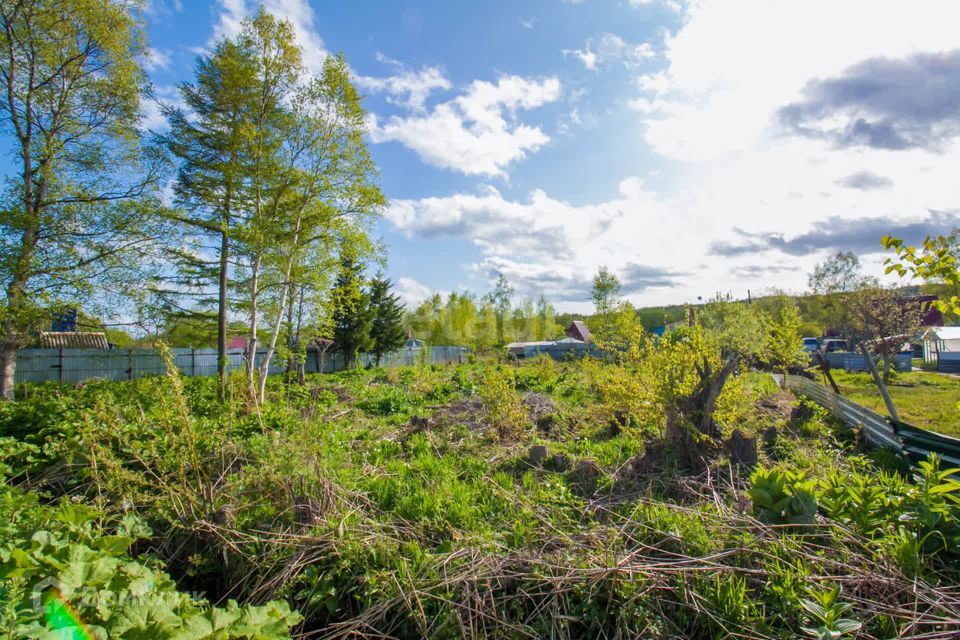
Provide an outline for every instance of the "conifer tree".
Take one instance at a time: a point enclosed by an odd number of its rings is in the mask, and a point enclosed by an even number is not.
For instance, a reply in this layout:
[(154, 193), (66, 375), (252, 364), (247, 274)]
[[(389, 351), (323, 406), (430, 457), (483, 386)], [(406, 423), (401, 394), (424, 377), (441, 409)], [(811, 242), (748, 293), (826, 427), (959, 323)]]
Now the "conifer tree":
[(369, 289), (370, 306), (372, 315), (371, 337), (372, 343), (371, 351), (376, 356), (376, 363), (379, 367), (383, 355), (401, 348), (405, 341), (405, 335), (403, 327), (403, 319), (404, 309), (397, 295), (392, 292), (392, 284), (389, 280), (379, 275), (371, 281)]
[(334, 310), (332, 315), (334, 340), (336, 344), (336, 349), (342, 353), (347, 365), (351, 364), (359, 354), (370, 350), (373, 344), (371, 333), (373, 321), (369, 296), (365, 289), (364, 266), (350, 247), (346, 247), (342, 255), (338, 273), (331, 296), (331, 300)]

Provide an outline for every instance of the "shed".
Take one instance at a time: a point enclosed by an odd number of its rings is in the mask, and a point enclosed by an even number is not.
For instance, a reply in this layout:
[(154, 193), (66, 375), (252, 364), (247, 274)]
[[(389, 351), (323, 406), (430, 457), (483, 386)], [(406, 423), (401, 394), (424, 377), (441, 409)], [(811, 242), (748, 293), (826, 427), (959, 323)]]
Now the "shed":
[(588, 344), (591, 342), (591, 335), (586, 323), (580, 320), (576, 320), (571, 322), (565, 333), (568, 337), (582, 342)]
[(960, 326), (952, 326), (950, 327), (933, 327), (924, 332), (921, 338), (923, 349), (924, 364), (928, 366), (936, 366), (942, 371), (944, 365), (951, 369), (954, 362), (960, 368)]
[(63, 332), (51, 332), (40, 332), (39, 337), (40, 346), (44, 348), (65, 349), (110, 349), (109, 345), (105, 332), (79, 332), (75, 331)]

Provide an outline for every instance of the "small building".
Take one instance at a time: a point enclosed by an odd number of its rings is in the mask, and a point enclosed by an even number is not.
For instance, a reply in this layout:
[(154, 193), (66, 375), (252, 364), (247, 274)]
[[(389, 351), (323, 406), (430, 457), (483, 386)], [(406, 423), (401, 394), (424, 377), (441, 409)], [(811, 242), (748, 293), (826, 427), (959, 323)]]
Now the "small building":
[(559, 340), (551, 341), (517, 342), (508, 344), (506, 348), (508, 353), (519, 360), (532, 358), (542, 355), (548, 355), (558, 360), (577, 357), (581, 357), (589, 351), (589, 345), (583, 341), (571, 337), (567, 337)]
[(39, 333), (39, 343), (42, 348), (65, 349), (110, 349), (110, 345), (104, 332), (50, 331)]
[(960, 373), (960, 326), (952, 326), (950, 327), (933, 327), (924, 332), (921, 338), (923, 349), (924, 365), (945, 372)]
[(578, 320), (573, 320), (565, 332), (567, 337), (588, 344), (591, 342), (591, 335), (589, 330), (584, 321)]

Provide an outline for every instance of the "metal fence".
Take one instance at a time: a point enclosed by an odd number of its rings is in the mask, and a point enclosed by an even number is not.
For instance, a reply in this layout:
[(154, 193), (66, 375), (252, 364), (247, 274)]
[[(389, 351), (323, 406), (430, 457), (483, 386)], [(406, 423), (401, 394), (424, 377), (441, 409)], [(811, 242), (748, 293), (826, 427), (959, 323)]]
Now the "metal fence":
[[(167, 373), (166, 367), (158, 352), (152, 349), (20, 349), (17, 354), (16, 383), (55, 381), (73, 384), (94, 378), (116, 381), (130, 380)], [(469, 353), (468, 348), (452, 346), (412, 347), (382, 355), (381, 366), (396, 366), (411, 365), (424, 360), (430, 363), (453, 363), (465, 361)], [(212, 376), (217, 374), (217, 350), (213, 348), (172, 348), (173, 362), (184, 376)], [(316, 350), (307, 350), (305, 368), (307, 373), (328, 373), (346, 369), (344, 354), (334, 352), (322, 353)], [(228, 371), (240, 370), (246, 366), (250, 354), (244, 349), (231, 349), (227, 351)], [(274, 355), (269, 370), (270, 375), (287, 371), (287, 360)], [(361, 354), (354, 365), (367, 366), (375, 364), (376, 359), (373, 354)], [(257, 351), (254, 366), (259, 366), (265, 356), (265, 351)]]
[[(869, 371), (866, 360), (862, 354), (851, 352), (831, 352), (823, 355), (831, 368), (841, 368), (849, 372), (864, 372)], [(912, 369), (912, 353), (900, 353), (894, 355), (892, 362), (892, 367), (895, 371), (902, 372), (910, 372)]]
[(774, 378), (783, 386), (818, 403), (848, 425), (861, 428), (867, 442), (873, 446), (893, 449), (915, 464), (925, 459), (932, 453), (939, 455), (947, 466), (960, 467), (960, 439), (915, 427), (906, 423), (894, 421), (835, 393), (830, 389), (803, 376), (774, 374)]

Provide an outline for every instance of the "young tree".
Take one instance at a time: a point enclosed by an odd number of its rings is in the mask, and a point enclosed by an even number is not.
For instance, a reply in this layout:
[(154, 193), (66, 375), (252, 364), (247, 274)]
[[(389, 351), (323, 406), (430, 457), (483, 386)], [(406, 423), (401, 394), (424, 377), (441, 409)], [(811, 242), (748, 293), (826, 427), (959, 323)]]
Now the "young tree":
[(376, 182), (377, 171), (364, 139), (366, 131), (365, 114), (360, 104), (360, 96), (350, 81), (348, 67), (342, 56), (327, 56), (322, 74), (296, 90), (280, 149), (279, 179), (268, 202), (273, 211), (263, 235), (271, 240), (262, 250), (266, 282), (272, 282), (276, 309), (269, 341), (259, 372), (259, 397), (263, 399), (269, 363), (275, 351), (286, 309), (290, 302), (290, 282), (295, 269), (301, 271), (317, 262), (304, 262), (306, 252), (326, 249), (330, 237), (338, 237), (352, 244), (355, 250), (370, 254), (374, 251), (366, 232), (368, 221), (382, 209), (385, 200)]
[(541, 294), (537, 302), (535, 330), (535, 340), (550, 340), (562, 334), (562, 328), (556, 321), (556, 311), (543, 294)]
[(608, 335), (612, 330), (613, 314), (620, 301), (621, 284), (617, 276), (605, 266), (601, 266), (593, 279), (593, 284), (591, 294), (595, 309), (592, 330), (598, 341), (602, 342), (608, 339)]
[(346, 365), (352, 363), (360, 353), (369, 351), (372, 346), (371, 332), (373, 321), (369, 297), (365, 289), (364, 266), (350, 247), (345, 247), (331, 297), (334, 340), (337, 348), (344, 356)]
[(404, 310), (398, 296), (392, 293), (392, 286), (391, 281), (379, 275), (370, 282), (369, 291), (370, 306), (372, 314), (372, 323), (370, 333), (372, 343), (371, 350), (376, 358), (376, 364), (380, 367), (382, 356), (386, 353), (390, 353), (403, 347), (405, 340), (405, 334), (402, 323)]
[(854, 324), (861, 338), (867, 341), (876, 353), (881, 356), (883, 364), (883, 378), (888, 381), (894, 356), (915, 337), (921, 326), (921, 313), (918, 305), (909, 303), (890, 289), (876, 287), (861, 290), (854, 295), (851, 302)]
[(17, 173), (8, 177), (0, 221), (0, 245), (4, 300), (0, 314), (0, 397), (12, 399), (17, 350), (59, 302), (90, 300), (91, 293), (103, 291), (111, 277), (148, 263), (150, 244), (157, 233), (151, 231), (152, 213), (160, 208), (156, 192), (158, 170), (142, 152), (137, 125), (141, 94), (147, 81), (140, 65), (146, 51), (143, 27), (129, 2), (117, 0), (58, 1), (0, 2), (0, 77), (4, 99), (0, 100), (0, 123), (14, 141), (13, 158)]
[[(234, 40), (221, 40), (215, 44), (212, 54), (197, 59), (194, 82), (180, 85), (181, 96), (189, 111), (167, 106), (165, 113), (170, 127), (168, 133), (157, 137), (177, 162), (177, 176), (174, 191), (179, 208), (171, 217), (183, 227), (192, 248), (170, 247), (176, 274), (172, 277), (174, 288), (159, 292), (164, 305), (180, 317), (204, 318), (210, 305), (215, 307), (220, 395), (223, 399), (226, 387), (230, 276), (231, 246), (245, 201), (244, 192), (245, 159), (244, 148), (244, 129), (254, 108), (256, 87), (252, 80), (255, 76), (255, 62), (251, 53)], [(210, 301), (207, 291), (211, 284), (216, 287), (217, 297)], [(194, 247), (205, 247), (206, 251), (197, 251)]]
[(510, 316), (512, 297), (515, 289), (510, 285), (502, 273), (499, 273), (493, 290), (488, 296), (496, 315), (497, 344), (500, 345), (506, 344), (506, 324)]
[(783, 294), (779, 294), (766, 306), (773, 307), (768, 310), (767, 335), (763, 358), (773, 369), (780, 369), (785, 374), (790, 367), (806, 365), (808, 357), (802, 348), (802, 336), (801, 332), (802, 322), (796, 302), (791, 298)]

